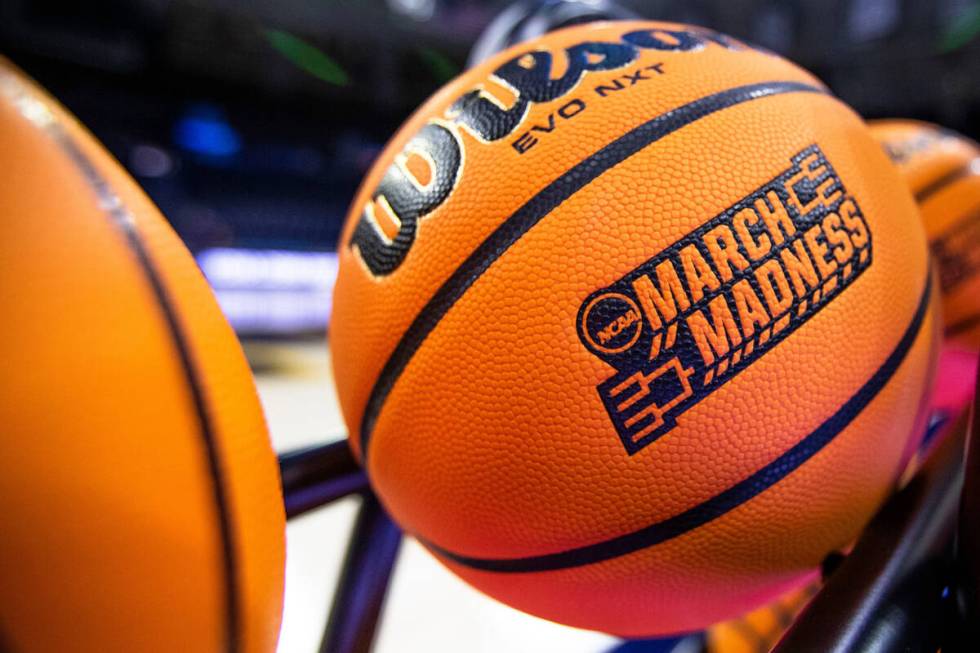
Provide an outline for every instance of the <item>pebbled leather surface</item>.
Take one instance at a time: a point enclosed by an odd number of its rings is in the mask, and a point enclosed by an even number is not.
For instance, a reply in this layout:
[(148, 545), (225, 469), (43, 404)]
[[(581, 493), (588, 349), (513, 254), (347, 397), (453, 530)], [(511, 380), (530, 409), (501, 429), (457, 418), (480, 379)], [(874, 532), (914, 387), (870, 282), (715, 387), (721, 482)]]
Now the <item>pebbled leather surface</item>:
[[(374, 487), (397, 521), (409, 532), (457, 555), (498, 559), (545, 555), (599, 542), (646, 527), (704, 502), (761, 469), (818, 427), (867, 382), (900, 342), (915, 313), (929, 274), (925, 240), (911, 196), (861, 120), (835, 98), (821, 93), (786, 93), (731, 106), (686, 125), (614, 166), (569, 197), (497, 257), (431, 329), (395, 382), (373, 426), (366, 466)], [(577, 311), (589, 293), (611, 284), (785, 170), (792, 156), (816, 142), (862, 208), (873, 239), (873, 262), (862, 275), (781, 343), (677, 418), (677, 426), (631, 457), (624, 449), (595, 388), (616, 371), (584, 348), (576, 330)], [(628, 636), (681, 632), (739, 614), (803, 582), (826, 554), (849, 543), (885, 496), (906, 461), (933, 362), (935, 301), (900, 365), (874, 399), (830, 443), (794, 472), (748, 502), (692, 531), (651, 547), (602, 562), (545, 572), (499, 573), (443, 561), (473, 585), (513, 606), (556, 621)], [(640, 64), (662, 63), (664, 73), (622, 95), (603, 98), (519, 156), (507, 139), (487, 144), (461, 133), (465, 159), (458, 186), (443, 204), (419, 221), (417, 238), (400, 266), (387, 276), (373, 276), (347, 243), (355, 223), (389, 162), (413, 133), (506, 59), (537, 47), (557, 50), (584, 40), (612, 40), (641, 25), (612, 23), (564, 30), (509, 52), (461, 77), (423, 106), (393, 140), (357, 196), (340, 246), (341, 260), (331, 331), (334, 365), (342, 408), (351, 432), (357, 434), (372, 387), (402, 335), (437, 290), (498, 225), (553, 180), (631, 128), (699, 98), (744, 84), (791, 81), (820, 86), (810, 75), (782, 59), (751, 50), (733, 51), (711, 45), (695, 52), (643, 52)], [(565, 98), (584, 97), (623, 72), (592, 72)], [(533, 106), (523, 124), (545, 124), (563, 100)], [(364, 459), (356, 437), (351, 447)]]
[(4, 59), (0, 59), (0, 160), (4, 173), (0, 202), (2, 220), (0, 298), (6, 310), (0, 348), (2, 472), (0, 476), (0, 570), (0, 616), (5, 637), (16, 651), (273, 651), (277, 640), (283, 591), (284, 517), (276, 462), (246, 360), (194, 260), (148, 198), (79, 123)]

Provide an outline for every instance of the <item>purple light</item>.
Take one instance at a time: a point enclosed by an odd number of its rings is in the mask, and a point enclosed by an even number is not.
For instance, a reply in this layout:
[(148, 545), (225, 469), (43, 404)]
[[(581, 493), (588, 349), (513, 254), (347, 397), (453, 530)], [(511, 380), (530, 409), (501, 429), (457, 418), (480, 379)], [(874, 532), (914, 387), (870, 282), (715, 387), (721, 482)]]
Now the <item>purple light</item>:
[(333, 287), (337, 273), (337, 255), (333, 252), (308, 252), (277, 250), (258, 250), (231, 248), (212, 248), (200, 252), (197, 257), (198, 263), (215, 292), (222, 310), (234, 328), (242, 334), (288, 333), (325, 330), (329, 320)]

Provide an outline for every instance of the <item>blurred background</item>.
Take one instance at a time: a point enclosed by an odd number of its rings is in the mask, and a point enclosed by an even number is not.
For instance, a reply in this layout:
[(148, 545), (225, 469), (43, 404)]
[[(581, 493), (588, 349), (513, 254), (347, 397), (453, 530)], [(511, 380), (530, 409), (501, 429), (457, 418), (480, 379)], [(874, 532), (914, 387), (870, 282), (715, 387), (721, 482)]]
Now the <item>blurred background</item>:
[[(334, 273), (333, 250), (347, 206), (363, 173), (400, 122), (433, 91), (464, 69), (469, 51), (485, 26), (511, 2), (504, 0), (103, 0), (67, 3), (57, 0), (0, 0), (0, 50), (38, 79), (89, 126), (146, 189), (197, 256), (240, 335), (275, 336), (322, 332), (328, 319), (330, 282)], [(620, 4), (643, 17), (701, 24), (770, 48), (809, 68), (866, 117), (900, 116), (928, 119), (977, 137), (980, 120), (980, 0), (623, 0)]]
[[(194, 253), (245, 346), (257, 378), (275, 444), (280, 450), (344, 437), (344, 427), (333, 397), (328, 348), (322, 334), (328, 325), (331, 289), (336, 270), (335, 245), (347, 207), (359, 182), (393, 131), (424, 98), (464, 69), (474, 43), (494, 17), (513, 3), (503, 0), (101, 0), (68, 3), (58, 0), (0, 0), (0, 51), (41, 82), (95, 133), (152, 197)], [(980, 0), (623, 0), (619, 4), (642, 17), (700, 24), (770, 48), (811, 70), (867, 118), (894, 116), (931, 120), (976, 138), (980, 130)], [(565, 651), (610, 650), (618, 645), (611, 637), (561, 627), (521, 614), (483, 597), (449, 574), (413, 541), (403, 543), (376, 650)], [(352, 498), (289, 523), (287, 591), (281, 651), (316, 651), (357, 502)]]

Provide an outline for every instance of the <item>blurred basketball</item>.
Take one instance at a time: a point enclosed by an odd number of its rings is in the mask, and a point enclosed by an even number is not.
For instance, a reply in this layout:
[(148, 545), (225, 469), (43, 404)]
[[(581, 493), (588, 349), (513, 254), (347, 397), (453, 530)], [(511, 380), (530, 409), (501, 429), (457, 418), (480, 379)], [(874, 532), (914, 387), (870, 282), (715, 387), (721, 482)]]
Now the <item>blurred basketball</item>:
[(706, 631), (706, 652), (711, 653), (766, 653), (773, 648), (794, 620), (819, 589), (819, 581), (814, 581), (801, 588), (788, 593), (770, 604), (735, 619), (717, 624)]
[(919, 206), (934, 259), (939, 269), (946, 336), (975, 349), (980, 348), (980, 145), (959, 134), (932, 124), (909, 120), (880, 120), (871, 122), (872, 132), (905, 176)]
[(892, 487), (915, 445), (915, 427), (933, 363), (935, 314), (926, 241), (912, 198), (863, 122), (811, 75), (778, 57), (705, 29), (666, 23), (622, 22), (567, 28), (505, 52), (451, 82), (418, 110), (391, 141), (355, 198), (343, 235), (331, 330), (334, 370), (352, 447), (393, 517), (463, 579), (512, 606), (558, 622), (630, 636), (687, 632), (744, 612), (806, 582), (825, 555), (849, 543)]
[(0, 344), (0, 421), (3, 425), (0, 482), (0, 570), (0, 642), (14, 651), (273, 651), (277, 638), (283, 590), (284, 518), (276, 464), (246, 361), (192, 257), (159, 213), (123, 170), (65, 110), (4, 60), (0, 58), (0, 166), (1, 170), (0, 298), (6, 313)]

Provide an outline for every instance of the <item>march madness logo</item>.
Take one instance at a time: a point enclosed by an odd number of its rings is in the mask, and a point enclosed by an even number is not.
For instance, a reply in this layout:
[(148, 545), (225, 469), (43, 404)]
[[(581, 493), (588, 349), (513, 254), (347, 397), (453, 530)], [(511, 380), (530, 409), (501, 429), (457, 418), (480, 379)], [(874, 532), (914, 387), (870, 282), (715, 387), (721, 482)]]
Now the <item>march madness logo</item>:
[(813, 144), (793, 157), (787, 170), (614, 283), (591, 294), (581, 305), (577, 318), (579, 338), (588, 349), (617, 371), (596, 389), (629, 455), (636, 453), (672, 429), (681, 414), (765, 354), (848, 287), (871, 263), (871, 235), (857, 200), (851, 196), (819, 147)]

